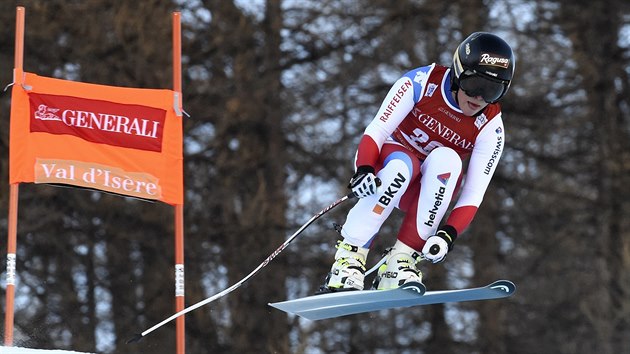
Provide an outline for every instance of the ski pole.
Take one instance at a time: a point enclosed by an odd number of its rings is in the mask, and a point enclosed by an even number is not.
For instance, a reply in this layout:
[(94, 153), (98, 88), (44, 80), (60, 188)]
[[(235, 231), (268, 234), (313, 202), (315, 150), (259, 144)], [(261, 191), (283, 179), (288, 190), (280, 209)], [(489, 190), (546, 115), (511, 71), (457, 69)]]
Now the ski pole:
[(127, 343), (137, 342), (145, 336), (174, 319), (178, 317), (216, 300), (230, 293), (239, 287), (256, 274), (264, 267), (268, 264), (280, 253), (301, 233), (316, 220), (343, 202), (356, 196), (352, 193), (349, 193), (336, 201), (313, 216), (282, 244), (257, 267), (250, 273), (238, 282), (222, 291), (174, 314), (157, 324), (141, 333), (137, 334), (132, 338), (127, 341)]

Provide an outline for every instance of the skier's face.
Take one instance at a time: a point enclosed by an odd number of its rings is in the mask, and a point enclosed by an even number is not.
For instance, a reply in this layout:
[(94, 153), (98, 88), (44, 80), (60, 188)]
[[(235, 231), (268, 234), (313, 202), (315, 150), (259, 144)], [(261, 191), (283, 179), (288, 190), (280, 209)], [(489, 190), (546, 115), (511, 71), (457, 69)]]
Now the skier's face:
[(464, 90), (458, 89), (456, 95), (457, 93), (457, 101), (459, 104), (460, 108), (465, 115), (470, 116), (474, 115), (483, 109), (489, 104), (480, 96), (472, 97), (467, 95)]

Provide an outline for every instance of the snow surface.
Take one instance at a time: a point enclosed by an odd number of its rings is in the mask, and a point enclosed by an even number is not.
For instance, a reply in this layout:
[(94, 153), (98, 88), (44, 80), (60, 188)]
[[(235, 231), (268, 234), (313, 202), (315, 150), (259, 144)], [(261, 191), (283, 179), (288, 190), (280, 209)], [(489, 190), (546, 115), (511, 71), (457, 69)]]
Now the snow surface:
[(71, 353), (77, 354), (81, 353), (73, 351), (53, 350), (47, 350), (33, 349), (14, 347), (0, 347), (0, 354), (73, 354)]

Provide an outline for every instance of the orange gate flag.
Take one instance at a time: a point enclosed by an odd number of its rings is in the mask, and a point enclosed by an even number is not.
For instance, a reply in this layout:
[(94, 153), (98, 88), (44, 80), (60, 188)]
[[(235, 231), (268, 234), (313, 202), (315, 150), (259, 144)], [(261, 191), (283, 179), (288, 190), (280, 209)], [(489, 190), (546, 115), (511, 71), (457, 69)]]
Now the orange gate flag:
[(38, 183), (61, 184), (99, 190), (137, 198), (160, 201), (173, 205), (183, 205), (183, 154), (182, 119), (177, 92), (164, 89), (142, 89), (99, 85), (44, 77), (25, 72), (23, 83), (14, 85), (12, 91), (10, 139), (10, 183)]

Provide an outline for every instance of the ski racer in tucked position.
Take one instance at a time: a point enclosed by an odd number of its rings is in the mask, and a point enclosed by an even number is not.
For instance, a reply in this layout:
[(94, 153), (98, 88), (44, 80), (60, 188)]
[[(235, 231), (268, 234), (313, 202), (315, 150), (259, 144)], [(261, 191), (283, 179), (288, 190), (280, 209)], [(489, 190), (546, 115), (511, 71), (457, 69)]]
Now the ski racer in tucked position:
[[(422, 282), (422, 274), (416, 265), (422, 258), (435, 263), (443, 261), (458, 236), (469, 226), (477, 211), (496, 168), (505, 145), (501, 106), (497, 103), (508, 91), (513, 75), (515, 62), (511, 47), (501, 38), (491, 33), (475, 32), (468, 37), (456, 48), (450, 68), (435, 64), (420, 67), (406, 73), (394, 83), (373, 120), (367, 127), (359, 144), (355, 163), (356, 171), (348, 186), (359, 199), (355, 206), (350, 210), (340, 232), (343, 240), (337, 241), (335, 261), (320, 291), (363, 290), (366, 260), (370, 247), (381, 226), (396, 207), (402, 210), (405, 215), (395, 243), (385, 256), (387, 261), (379, 268), (373, 287), (380, 290), (396, 288), (407, 282)], [(459, 195), (447, 220), (443, 220), (452, 199)], [(464, 159), (469, 161), (466, 171), (462, 171)]]

